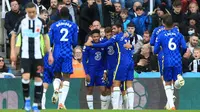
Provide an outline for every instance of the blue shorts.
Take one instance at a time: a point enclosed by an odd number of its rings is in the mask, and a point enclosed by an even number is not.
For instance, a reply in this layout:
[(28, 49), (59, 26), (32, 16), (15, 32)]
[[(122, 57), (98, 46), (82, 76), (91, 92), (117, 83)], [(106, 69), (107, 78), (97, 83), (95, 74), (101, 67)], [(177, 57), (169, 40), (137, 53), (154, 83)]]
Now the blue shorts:
[(58, 57), (60, 58), (55, 58), (54, 61), (54, 65), (53, 70), (54, 68), (54, 73), (61, 73), (61, 72), (65, 74), (72, 74), (73, 73), (72, 58), (66, 58)]
[(114, 80), (123, 81), (133, 81), (134, 77), (134, 64), (135, 63), (131, 62), (128, 64), (119, 64), (119, 66), (117, 66), (115, 71), (114, 74)]
[(168, 82), (174, 80), (172, 81), (176, 81), (177, 80), (177, 76), (178, 74), (182, 74), (182, 67), (181, 66), (179, 67), (164, 67), (164, 72), (163, 70), (164, 75), (163, 73), (164, 79), (167, 83)]
[(89, 81), (86, 85), (87, 87), (94, 86), (105, 86), (105, 80), (103, 78), (104, 71), (103, 70), (101, 71), (89, 70), (90, 82)]
[(54, 78), (54, 74), (53, 71), (46, 69), (44, 69), (43, 78), (43, 82), (46, 83), (51, 84), (52, 83)]
[(116, 68), (108, 70), (107, 77), (106, 87), (109, 88), (112, 86), (113, 82), (113, 77), (115, 69)]

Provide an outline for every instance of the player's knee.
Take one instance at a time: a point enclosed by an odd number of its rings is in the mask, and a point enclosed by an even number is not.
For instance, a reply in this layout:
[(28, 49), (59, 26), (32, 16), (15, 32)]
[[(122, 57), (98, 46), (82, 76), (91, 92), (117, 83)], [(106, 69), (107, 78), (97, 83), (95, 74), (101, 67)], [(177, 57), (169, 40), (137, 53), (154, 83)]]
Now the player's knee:
[(113, 83), (113, 87), (120, 87), (121, 82), (119, 81), (114, 80)]
[(171, 85), (171, 81), (165, 81), (165, 85)]
[(35, 82), (43, 82), (41, 77), (36, 77), (34, 78)]
[(55, 73), (55, 76), (53, 77), (61, 79), (62, 77), (61, 73)]
[(127, 81), (126, 84), (127, 88), (129, 88), (133, 86), (133, 82), (131, 81)]
[(93, 93), (93, 87), (87, 87), (87, 95), (92, 95)]
[(106, 88), (104, 86), (100, 86), (100, 91), (103, 96), (107, 95), (106, 94)]
[(25, 80), (30, 80), (30, 73), (24, 73), (23, 75), (22, 73), (22, 78)]
[(66, 81), (68, 81), (70, 79), (70, 75), (69, 74), (65, 74), (64, 72), (63, 76), (63, 80)]
[(48, 89), (48, 83), (43, 83), (43, 87), (46, 89)]

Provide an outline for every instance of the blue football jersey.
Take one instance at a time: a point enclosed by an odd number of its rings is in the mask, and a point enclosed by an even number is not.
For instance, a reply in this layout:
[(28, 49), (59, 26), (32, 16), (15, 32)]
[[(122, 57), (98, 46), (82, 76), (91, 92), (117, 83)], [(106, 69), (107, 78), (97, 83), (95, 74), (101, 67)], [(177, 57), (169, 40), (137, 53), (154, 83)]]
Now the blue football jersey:
[(85, 46), (84, 45), (83, 52), (83, 57), (82, 61), (83, 63), (84, 69), (87, 75), (91, 70), (98, 71), (98, 70), (100, 71), (105, 69), (106, 68), (105, 63), (105, 58), (104, 60), (105, 54), (105, 49), (103, 48), (96, 48)]
[(125, 44), (129, 41), (127, 40), (128, 38), (130, 42), (130, 38), (124, 37), (123, 34), (124, 36), (123, 32), (122, 32), (118, 34), (113, 36), (114, 37), (112, 37), (107, 41), (103, 43), (95, 44), (93, 44), (93, 47), (96, 47), (101, 48), (109, 46), (115, 43), (116, 45), (117, 50), (118, 54), (118, 60), (124, 63), (132, 61), (131, 59), (130, 61), (130, 52), (126, 52), (129, 50), (125, 48), (124, 45)]
[(164, 30), (165, 29), (164, 26), (160, 26), (156, 28), (153, 30), (153, 31), (150, 41), (150, 45), (153, 46), (154, 46), (156, 38), (160, 32)]
[(167, 67), (177, 67), (182, 66), (182, 59), (181, 52), (185, 52), (187, 48), (186, 45), (186, 41), (185, 43), (184, 36), (177, 30), (175, 30), (174, 28), (170, 30), (165, 30), (163, 31), (157, 36), (155, 45), (154, 46), (154, 53), (159, 53), (160, 49), (162, 49), (164, 56), (164, 66)]
[(56, 22), (51, 25), (49, 33), (49, 36), (54, 46), (53, 53), (54, 53), (54, 57), (72, 57), (72, 49), (73, 51), (72, 47), (77, 45), (78, 37), (78, 28), (76, 24), (70, 21), (66, 20), (60, 20)]

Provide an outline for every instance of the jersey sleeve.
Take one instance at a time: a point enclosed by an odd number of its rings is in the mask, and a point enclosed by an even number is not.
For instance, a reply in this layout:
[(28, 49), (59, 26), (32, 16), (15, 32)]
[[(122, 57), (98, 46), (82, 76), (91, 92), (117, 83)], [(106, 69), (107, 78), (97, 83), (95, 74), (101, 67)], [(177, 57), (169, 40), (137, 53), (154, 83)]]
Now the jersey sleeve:
[(89, 53), (88, 54), (89, 50), (88, 52), (88, 47), (84, 46), (83, 51), (83, 56), (82, 61), (84, 69), (86, 74), (89, 74), (88, 69), (88, 65)]
[(150, 40), (150, 45), (153, 46), (154, 46), (156, 37), (157, 35), (156, 36), (157, 29), (158, 28), (154, 29)]
[(16, 23), (13, 31), (17, 34), (20, 33), (21, 29), (21, 21), (26, 17), (23, 17), (19, 19)]
[(107, 41), (103, 43), (95, 44), (93, 44), (93, 47), (100, 48), (106, 47), (116, 42), (117, 42), (118, 38), (115, 36), (112, 37)]
[(49, 33), (48, 33), (51, 45), (52, 43), (53, 45), (54, 37), (53, 32), (54, 34), (53, 25), (54, 27), (53, 23), (50, 27)]
[(160, 35), (156, 37), (154, 48), (154, 53), (157, 54), (159, 53), (161, 44), (161, 35)]
[(78, 26), (76, 25), (75, 24), (74, 28), (73, 32), (74, 31), (72, 38), (72, 43), (74, 47), (78, 44)]

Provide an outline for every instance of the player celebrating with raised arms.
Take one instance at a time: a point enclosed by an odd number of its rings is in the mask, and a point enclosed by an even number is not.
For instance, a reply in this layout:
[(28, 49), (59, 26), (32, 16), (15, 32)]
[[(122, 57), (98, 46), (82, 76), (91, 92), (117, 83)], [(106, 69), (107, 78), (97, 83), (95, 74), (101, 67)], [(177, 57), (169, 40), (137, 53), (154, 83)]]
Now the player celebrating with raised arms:
[[(93, 104), (93, 87), (98, 85), (101, 93), (101, 98), (100, 96), (101, 102), (101, 108), (104, 109), (105, 109), (106, 101), (107, 101), (106, 97), (105, 88), (104, 71), (106, 67), (105, 64), (105, 52), (104, 48), (100, 48), (84, 47), (83, 50), (83, 60), (82, 60), (85, 72), (87, 74), (86, 78), (87, 94), (86, 98), (88, 105), (89, 109), (94, 109)], [(96, 30), (91, 31), (91, 36), (93, 41), (91, 42), (96, 43), (100, 43), (100, 32), (98, 29), (94, 29)]]
[[(70, 85), (69, 79), (71, 74), (73, 73), (72, 61), (73, 55), (73, 51), (72, 47), (75, 47), (77, 44), (78, 32), (78, 28), (76, 24), (68, 20), (70, 16), (69, 11), (67, 7), (63, 7), (60, 12), (60, 15), (62, 19), (52, 24), (50, 28), (49, 36), (54, 46), (53, 53), (53, 55), (55, 59), (53, 66), (55, 78), (53, 82), (54, 92), (53, 96), (52, 97), (52, 102), (55, 103), (58, 101), (59, 94), (61, 91), (61, 96), (59, 100), (59, 109), (66, 109), (65, 106), (65, 101), (67, 97)], [(62, 87), (63, 88), (59, 89), (61, 85), (61, 78), (63, 81)]]
[[(128, 109), (133, 109), (134, 107), (134, 91), (132, 85), (134, 77), (133, 75), (134, 71), (134, 63), (130, 54), (131, 52), (131, 50), (124, 47), (124, 45), (128, 43), (130, 40), (130, 38), (124, 37), (124, 33), (122, 32), (122, 28), (121, 24), (116, 24), (112, 26), (112, 28), (113, 32), (117, 32), (116, 35), (115, 35), (107, 41), (103, 43), (99, 43), (97, 44), (89, 42), (86, 43), (87, 46), (91, 46), (97, 48), (102, 48), (114, 44), (112, 43), (116, 43), (118, 54), (118, 60), (116, 68), (114, 73), (113, 84), (113, 88), (112, 99), (113, 109), (121, 109), (119, 108), (120, 92), (121, 94), (120, 88), (121, 82), (124, 81), (126, 82), (127, 89), (128, 103)], [(130, 43), (128, 44), (132, 47), (130, 44)]]
[(160, 49), (160, 47), (162, 48), (164, 57), (163, 76), (165, 83), (165, 89), (167, 97), (167, 100), (169, 104), (170, 110), (175, 110), (175, 106), (173, 100), (173, 95), (171, 87), (172, 81), (174, 81), (174, 87), (178, 89), (179, 89), (183, 86), (185, 82), (181, 75), (182, 73), (182, 59), (181, 52), (185, 54), (186, 48), (187, 50), (186, 43), (182, 34), (173, 29), (173, 21), (171, 15), (166, 15), (163, 17), (163, 21), (165, 29), (165, 30), (160, 33), (156, 39), (156, 42), (154, 48), (154, 52), (155, 54), (159, 53)]

